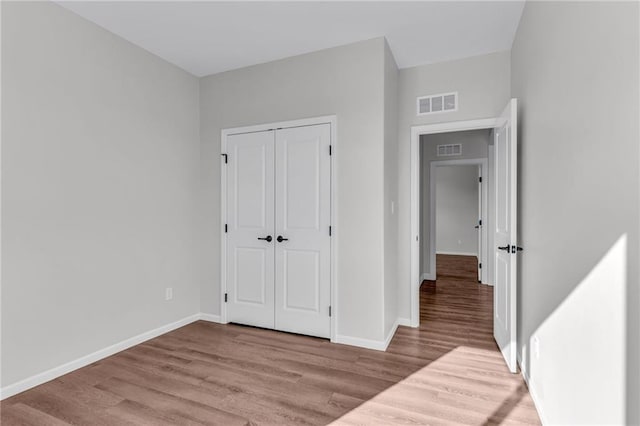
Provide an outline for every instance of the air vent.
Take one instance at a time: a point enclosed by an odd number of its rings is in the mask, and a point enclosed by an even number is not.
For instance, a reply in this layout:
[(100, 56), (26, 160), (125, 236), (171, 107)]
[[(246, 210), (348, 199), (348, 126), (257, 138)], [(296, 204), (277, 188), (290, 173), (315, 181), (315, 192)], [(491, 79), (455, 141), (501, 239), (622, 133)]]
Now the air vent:
[(437, 148), (437, 155), (438, 157), (447, 156), (458, 156), (462, 155), (462, 149), (461, 144), (448, 144), (444, 145), (438, 145)]
[(457, 111), (458, 107), (458, 92), (449, 93), (417, 97), (417, 115), (424, 115), (436, 113), (449, 112)]

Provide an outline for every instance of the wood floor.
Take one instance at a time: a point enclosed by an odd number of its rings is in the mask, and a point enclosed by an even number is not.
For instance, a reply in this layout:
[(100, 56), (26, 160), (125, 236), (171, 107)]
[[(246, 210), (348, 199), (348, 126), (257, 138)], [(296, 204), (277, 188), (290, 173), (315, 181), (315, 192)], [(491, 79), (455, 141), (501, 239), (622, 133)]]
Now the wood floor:
[(421, 291), (421, 325), (419, 329), (400, 327), (387, 351), (382, 352), (329, 343), (325, 340), (240, 326), (197, 322), (137, 346), (6, 400), (0, 405), (2, 425), (51, 425), (74, 424), (84, 425), (315, 424), (502, 424), (539, 424), (539, 419), (521, 376), (509, 373), (492, 338), (492, 288), (477, 284), (475, 258), (438, 255), (438, 281), (423, 283)]

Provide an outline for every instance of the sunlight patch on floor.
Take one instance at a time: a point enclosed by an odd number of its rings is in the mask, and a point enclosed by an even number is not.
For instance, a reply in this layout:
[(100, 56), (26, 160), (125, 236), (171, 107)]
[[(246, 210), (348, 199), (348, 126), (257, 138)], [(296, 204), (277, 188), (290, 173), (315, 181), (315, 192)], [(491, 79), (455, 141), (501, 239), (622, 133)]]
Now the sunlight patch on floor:
[(451, 423), (476, 425), (526, 422), (531, 416), (531, 411), (535, 409), (520, 376), (509, 373), (499, 352), (471, 347), (459, 346), (344, 415), (331, 424), (337, 425), (348, 424), (395, 424), (438, 424)]

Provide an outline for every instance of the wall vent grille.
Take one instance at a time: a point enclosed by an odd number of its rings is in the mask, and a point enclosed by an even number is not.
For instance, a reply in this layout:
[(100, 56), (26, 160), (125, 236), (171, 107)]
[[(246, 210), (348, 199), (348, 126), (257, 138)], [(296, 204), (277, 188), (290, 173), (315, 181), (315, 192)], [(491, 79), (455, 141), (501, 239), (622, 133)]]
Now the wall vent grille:
[(445, 112), (453, 112), (458, 110), (458, 93), (454, 92), (441, 94), (417, 97), (417, 116)]
[(448, 144), (444, 145), (437, 145), (437, 157), (450, 156), (458, 156), (462, 155), (462, 148), (461, 144)]

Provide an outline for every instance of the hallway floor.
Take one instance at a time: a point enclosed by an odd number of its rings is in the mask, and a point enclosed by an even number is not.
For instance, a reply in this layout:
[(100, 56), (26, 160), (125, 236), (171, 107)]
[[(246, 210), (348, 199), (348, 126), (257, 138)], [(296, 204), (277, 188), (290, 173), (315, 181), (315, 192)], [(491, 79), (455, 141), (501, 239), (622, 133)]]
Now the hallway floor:
[(492, 337), (492, 288), (476, 283), (474, 258), (455, 256), (438, 256), (439, 272), (437, 282), (424, 282), (421, 289), (421, 324), (419, 329), (400, 327), (386, 353), (330, 343), (325, 340), (241, 326), (198, 322), (186, 326), (3, 401), (1, 407), (1, 425), (46, 425), (81, 424), (85, 425), (314, 424), (464, 424), (477, 425), (500, 424), (539, 424), (539, 419), (521, 376), (509, 373)]

